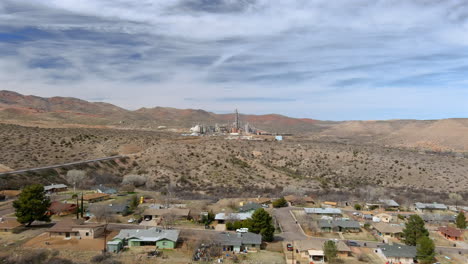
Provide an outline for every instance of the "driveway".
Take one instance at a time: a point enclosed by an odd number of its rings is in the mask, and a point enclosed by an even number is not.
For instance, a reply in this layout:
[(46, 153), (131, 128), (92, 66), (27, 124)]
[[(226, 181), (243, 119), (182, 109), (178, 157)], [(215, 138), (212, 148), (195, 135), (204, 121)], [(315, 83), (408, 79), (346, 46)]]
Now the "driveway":
[(280, 208), (274, 209), (273, 213), (278, 223), (281, 227), (282, 233), (276, 236), (281, 240), (291, 241), (296, 240), (304, 240), (309, 238), (304, 235), (298, 224), (297, 225), (291, 214), (290, 210), (298, 209), (293, 207), (284, 207)]

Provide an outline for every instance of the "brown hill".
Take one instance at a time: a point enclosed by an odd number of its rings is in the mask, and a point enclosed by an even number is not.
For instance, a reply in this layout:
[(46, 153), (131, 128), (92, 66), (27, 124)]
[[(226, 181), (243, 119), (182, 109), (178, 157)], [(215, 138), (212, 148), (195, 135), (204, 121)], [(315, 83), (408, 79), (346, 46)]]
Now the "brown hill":
[[(234, 114), (217, 114), (198, 109), (179, 109), (163, 107), (143, 108), (133, 111), (128, 110), (106, 103), (96, 103), (74, 98), (62, 97), (45, 98), (36, 96), (28, 96), (10, 91), (0, 91), (0, 119), (11, 123), (24, 124), (29, 121), (35, 124), (46, 124), (50, 126), (58, 125), (109, 126), (123, 128), (156, 128), (160, 126), (167, 126), (173, 128), (189, 128), (196, 124), (225, 124), (232, 123), (234, 119)], [(258, 128), (272, 132), (293, 133), (308, 131), (315, 131), (321, 127), (316, 124), (320, 122), (310, 119), (299, 119), (273, 114), (268, 115), (241, 115), (242, 122), (248, 122)]]

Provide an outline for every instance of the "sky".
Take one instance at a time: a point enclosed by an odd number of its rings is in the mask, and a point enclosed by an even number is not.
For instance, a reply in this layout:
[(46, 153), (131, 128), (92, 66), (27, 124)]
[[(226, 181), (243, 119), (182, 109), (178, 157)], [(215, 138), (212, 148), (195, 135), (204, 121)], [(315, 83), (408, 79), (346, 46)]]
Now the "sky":
[(158, 106), (202, 109), (219, 113), (231, 112), (237, 107), (241, 113), (258, 114), (276, 113), (295, 117), (305, 117), (324, 120), (431, 119), (458, 117), (468, 117), (468, 1), (456, 0), (200, 0), (0, 0), (0, 89), (41, 96), (70, 96), (92, 101), (108, 102), (129, 109)]

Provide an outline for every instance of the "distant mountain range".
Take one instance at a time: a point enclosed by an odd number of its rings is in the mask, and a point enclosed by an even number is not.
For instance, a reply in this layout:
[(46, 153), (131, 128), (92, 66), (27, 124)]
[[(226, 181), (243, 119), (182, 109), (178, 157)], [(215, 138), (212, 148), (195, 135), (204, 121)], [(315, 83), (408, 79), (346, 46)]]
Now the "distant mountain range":
[[(169, 108), (165, 107), (143, 108), (133, 111), (127, 110), (111, 104), (98, 102), (90, 102), (74, 98), (64, 97), (56, 97), (46, 98), (35, 96), (23, 95), (15, 92), (2, 90), (0, 94), (0, 122), (28, 125), (51, 127), (84, 127), (135, 129), (157, 129), (162, 126), (179, 131), (184, 131), (196, 124), (226, 124), (234, 122), (234, 114), (217, 114), (202, 110)], [(309, 119), (292, 118), (276, 114), (268, 115), (240, 115), (242, 122), (247, 122), (257, 128), (271, 132), (299, 134), (303, 137), (354, 144), (372, 144), (440, 151), (449, 151), (468, 152), (468, 118), (433, 120), (405, 120), (332, 122)]]

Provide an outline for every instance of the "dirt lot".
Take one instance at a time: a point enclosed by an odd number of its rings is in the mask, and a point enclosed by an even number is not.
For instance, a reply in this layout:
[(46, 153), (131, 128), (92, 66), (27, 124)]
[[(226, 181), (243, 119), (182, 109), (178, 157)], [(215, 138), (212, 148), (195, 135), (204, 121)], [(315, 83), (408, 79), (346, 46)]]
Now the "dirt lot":
[[(55, 237), (49, 237), (48, 233), (44, 233), (40, 235), (31, 239), (24, 244), (23, 247), (28, 248), (36, 248), (59, 249), (66, 249), (80, 251), (96, 251), (98, 252), (104, 249), (104, 238), (88, 239), (67, 239)], [(118, 232), (112, 232), (107, 235), (107, 239), (113, 238)]]
[(365, 229), (361, 229), (362, 231), (358, 233), (343, 233), (344, 238), (350, 240), (362, 240), (373, 241), (377, 241), (377, 239), (370, 233), (366, 230)]

